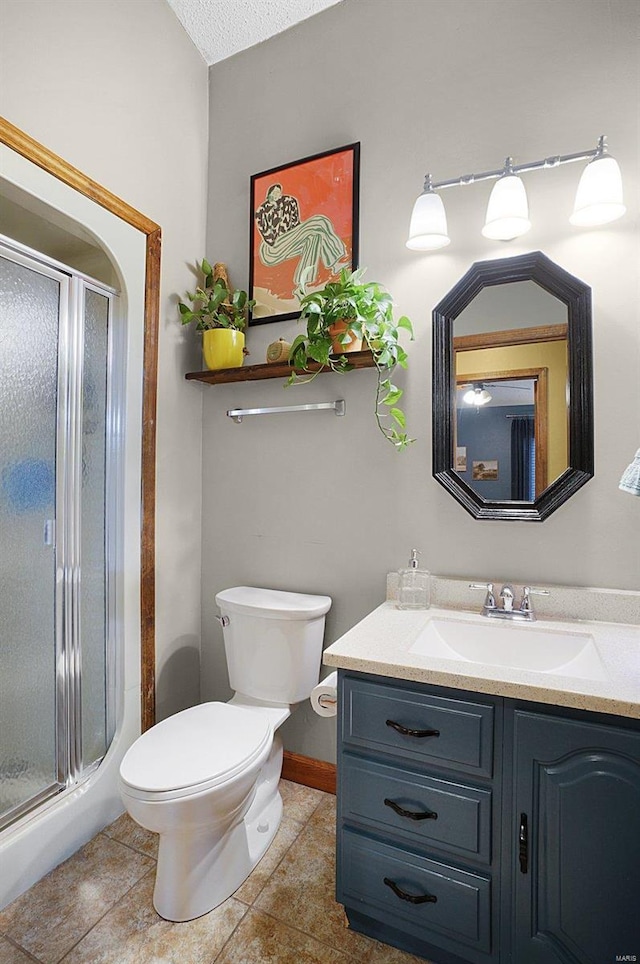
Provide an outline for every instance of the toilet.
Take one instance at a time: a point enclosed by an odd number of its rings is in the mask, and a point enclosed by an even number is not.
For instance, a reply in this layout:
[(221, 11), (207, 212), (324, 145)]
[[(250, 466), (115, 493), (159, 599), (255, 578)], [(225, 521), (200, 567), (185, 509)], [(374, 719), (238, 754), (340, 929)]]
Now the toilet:
[(234, 893), (261, 859), (276, 834), (282, 815), (282, 800), (278, 790), (283, 758), (282, 742), (275, 731), (289, 717), (292, 705), (308, 698), (319, 677), (325, 618), (332, 602), (330, 597), (241, 586), (221, 591), (215, 596), (220, 612), (230, 684), (235, 693), (228, 703), (213, 702), (197, 705), (164, 720), (140, 736), (125, 754), (120, 767), (120, 792), (127, 811), (139, 825), (160, 835), (153, 904), (161, 917), (173, 921), (188, 921), (207, 913)]

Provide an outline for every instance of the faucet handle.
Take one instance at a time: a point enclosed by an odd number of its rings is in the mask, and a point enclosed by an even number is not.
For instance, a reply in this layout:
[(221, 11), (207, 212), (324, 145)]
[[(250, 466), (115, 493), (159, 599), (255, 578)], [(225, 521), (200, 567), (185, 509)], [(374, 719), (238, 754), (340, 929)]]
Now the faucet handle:
[(493, 591), (494, 587), (493, 583), (481, 583), (483, 584), (473, 583), (468, 585), (470, 589), (478, 589), (485, 590), (486, 594), (484, 602), (484, 609), (496, 609), (496, 604), (495, 597)]
[(549, 590), (539, 589), (532, 587), (527, 586), (523, 587), (522, 598), (519, 611), (527, 613), (533, 613), (533, 609), (530, 597), (532, 595), (550, 595)]

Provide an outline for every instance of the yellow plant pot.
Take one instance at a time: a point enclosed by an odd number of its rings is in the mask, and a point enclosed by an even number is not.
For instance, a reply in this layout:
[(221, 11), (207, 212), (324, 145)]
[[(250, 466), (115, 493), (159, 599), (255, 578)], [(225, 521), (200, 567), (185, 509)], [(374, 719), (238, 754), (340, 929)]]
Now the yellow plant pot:
[(216, 370), (239, 367), (243, 366), (244, 356), (243, 352), (245, 337), (243, 332), (232, 329), (219, 328), (203, 331), (203, 352), (206, 368), (210, 370)]
[[(350, 328), (348, 319), (340, 319), (329, 327), (329, 333), (332, 339), (332, 350), (333, 354), (340, 354), (359, 351), (362, 351), (362, 338), (357, 337)], [(346, 335), (347, 339), (346, 343), (342, 343), (340, 339)]]

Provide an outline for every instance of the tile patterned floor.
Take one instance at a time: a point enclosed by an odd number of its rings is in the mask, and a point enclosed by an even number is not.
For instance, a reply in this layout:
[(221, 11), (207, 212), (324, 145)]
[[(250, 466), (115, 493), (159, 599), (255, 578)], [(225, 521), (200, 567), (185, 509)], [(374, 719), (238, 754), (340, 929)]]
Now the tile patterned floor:
[(157, 838), (124, 815), (0, 913), (0, 964), (214, 964), (418, 964), (419, 959), (348, 930), (343, 910), (334, 900), (335, 798), (329, 794), (281, 780), (284, 811), (281, 827), (265, 857), (234, 895), (212, 912), (192, 922), (170, 923), (157, 916), (152, 905)]

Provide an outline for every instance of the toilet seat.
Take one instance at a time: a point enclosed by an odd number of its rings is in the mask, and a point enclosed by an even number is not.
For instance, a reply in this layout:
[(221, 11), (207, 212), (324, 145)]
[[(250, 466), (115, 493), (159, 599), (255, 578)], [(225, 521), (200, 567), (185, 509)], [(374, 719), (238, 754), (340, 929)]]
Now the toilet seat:
[(220, 702), (211, 702), (192, 707), (164, 720), (140, 736), (125, 754), (120, 768), (121, 788), (128, 795), (142, 800), (159, 801), (184, 797), (227, 783), (268, 753), (272, 742), (273, 728), (269, 717), (255, 710)]

